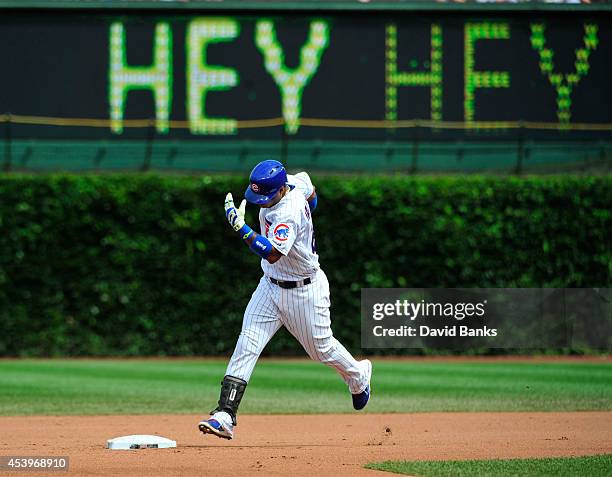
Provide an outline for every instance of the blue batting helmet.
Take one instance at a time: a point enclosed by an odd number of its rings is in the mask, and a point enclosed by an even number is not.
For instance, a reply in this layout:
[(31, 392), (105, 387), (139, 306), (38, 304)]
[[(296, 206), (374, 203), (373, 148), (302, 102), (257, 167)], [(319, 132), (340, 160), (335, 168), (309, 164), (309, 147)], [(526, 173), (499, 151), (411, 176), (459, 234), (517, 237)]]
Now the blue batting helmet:
[(260, 205), (264, 204), (270, 201), (287, 182), (287, 173), (282, 163), (274, 160), (266, 160), (256, 165), (252, 171), (249, 179), (250, 183), (245, 192), (245, 197), (247, 201), (253, 204)]

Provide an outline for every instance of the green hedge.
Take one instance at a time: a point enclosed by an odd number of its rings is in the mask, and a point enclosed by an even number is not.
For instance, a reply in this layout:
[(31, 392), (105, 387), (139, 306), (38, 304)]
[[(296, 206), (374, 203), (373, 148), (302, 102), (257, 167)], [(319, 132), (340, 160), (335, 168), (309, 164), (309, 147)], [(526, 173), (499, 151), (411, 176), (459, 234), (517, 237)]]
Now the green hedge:
[[(243, 310), (261, 273), (257, 258), (245, 248), (224, 221), (223, 200), (227, 190), (239, 197), (245, 186), (244, 178), (220, 176), (180, 177), (149, 175), (73, 176), (9, 176), (0, 177), (0, 355), (214, 355), (230, 353), (240, 328)], [(359, 350), (359, 300), (361, 287), (556, 287), (611, 286), (612, 256), (610, 243), (612, 188), (611, 177), (566, 177), (494, 178), (314, 177), (321, 200), (315, 218), (319, 256), (331, 283), (333, 328), (336, 336), (355, 352)], [(302, 353), (294, 339), (283, 332), (268, 345), (268, 353)], [(252, 206), (247, 213), (248, 222), (256, 224), (256, 210)]]

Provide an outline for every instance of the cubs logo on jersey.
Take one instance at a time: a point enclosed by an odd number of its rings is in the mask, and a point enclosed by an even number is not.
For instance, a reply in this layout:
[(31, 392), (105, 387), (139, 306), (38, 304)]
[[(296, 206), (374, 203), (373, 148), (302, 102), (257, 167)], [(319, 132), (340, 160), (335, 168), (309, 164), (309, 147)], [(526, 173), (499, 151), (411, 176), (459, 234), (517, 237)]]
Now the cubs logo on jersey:
[(289, 226), (285, 224), (281, 223), (282, 224), (277, 225), (274, 230), (274, 238), (279, 241), (283, 242), (287, 240), (289, 236)]

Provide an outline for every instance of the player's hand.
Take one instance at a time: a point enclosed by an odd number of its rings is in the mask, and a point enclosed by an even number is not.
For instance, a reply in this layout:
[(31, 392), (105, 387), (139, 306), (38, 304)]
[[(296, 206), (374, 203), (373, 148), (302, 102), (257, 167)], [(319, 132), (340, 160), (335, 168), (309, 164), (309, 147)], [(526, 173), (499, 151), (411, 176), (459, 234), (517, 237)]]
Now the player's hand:
[(233, 198), (231, 193), (227, 193), (225, 200), (225, 211), (226, 217), (230, 225), (235, 231), (239, 231), (245, 224), (244, 216), (245, 214), (246, 200), (243, 199), (241, 203), (239, 208), (236, 208), (234, 204)]

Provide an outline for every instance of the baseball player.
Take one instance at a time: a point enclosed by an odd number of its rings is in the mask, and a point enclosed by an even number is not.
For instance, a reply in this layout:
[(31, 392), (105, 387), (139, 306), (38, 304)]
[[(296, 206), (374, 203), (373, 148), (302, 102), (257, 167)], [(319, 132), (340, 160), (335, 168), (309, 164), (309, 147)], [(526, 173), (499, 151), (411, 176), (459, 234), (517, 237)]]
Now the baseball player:
[[(249, 185), (240, 206), (236, 209), (231, 193), (226, 194), (225, 211), (228, 221), (252, 252), (260, 256), (263, 275), (246, 308), (243, 319), (242, 329), (222, 382), (218, 406), (211, 412), (212, 418), (202, 420), (198, 425), (201, 432), (232, 440), (238, 408), (257, 360), (266, 345), (283, 324), (301, 344), (311, 358), (334, 368), (346, 382), (352, 395), (353, 407), (357, 410), (363, 409), (369, 401), (372, 366), (369, 360), (357, 361), (333, 336), (330, 324), (330, 296), (328, 279), (320, 267), (316, 250), (312, 214), (317, 205), (317, 195), (309, 176), (304, 172), (292, 176), (287, 174), (283, 165), (279, 161), (269, 160), (260, 163), (252, 170)], [(259, 206), (260, 233), (256, 232), (244, 222), (246, 201)]]

